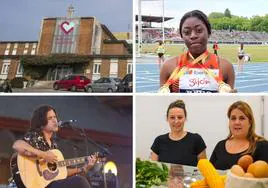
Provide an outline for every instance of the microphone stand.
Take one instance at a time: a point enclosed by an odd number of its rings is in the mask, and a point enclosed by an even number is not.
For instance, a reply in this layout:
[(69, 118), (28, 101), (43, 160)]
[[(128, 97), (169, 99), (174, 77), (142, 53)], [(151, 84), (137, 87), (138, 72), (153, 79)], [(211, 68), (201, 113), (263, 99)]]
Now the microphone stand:
[[(100, 156), (99, 154), (97, 155), (102, 158), (103, 158), (107, 156), (108, 155), (112, 155), (112, 154), (108, 149), (103, 146), (102, 146), (91, 139), (88, 138), (85, 132), (85, 129), (79, 126), (78, 126), (75, 124), (70, 123), (71, 128), (74, 130), (79, 130), (80, 134), (80, 135), (84, 137), (84, 139), (86, 150), (87, 155), (89, 155), (88, 145), (88, 141), (89, 142), (94, 145), (100, 150), (101, 150)], [(104, 179), (104, 184), (105, 188), (107, 188), (107, 184), (105, 174), (103, 170), (103, 169), (105, 162), (104, 160), (101, 160), (101, 169), (94, 171), (96, 172), (101, 170), (102, 171), (103, 181)]]
[[(112, 154), (108, 149), (103, 146), (102, 146), (94, 141), (94, 140), (88, 138), (85, 132), (85, 129), (81, 127), (77, 126), (75, 126), (79, 131), (80, 129), (80, 135), (84, 136), (85, 140), (86, 148), (87, 146), (87, 152), (88, 150), (88, 142), (89, 142), (94, 145), (99, 149), (101, 150), (100, 156), (99, 154), (97, 155), (102, 158), (103, 158), (107, 156), (108, 155), (112, 155)], [(104, 188), (107, 188), (107, 184), (106, 177), (104, 170), (103, 170), (105, 162), (104, 160), (101, 160), (101, 169), (96, 170), (95, 172), (99, 171), (103, 172), (102, 173), (104, 184)]]
[(71, 126), (75, 131), (75, 128), (79, 130), (80, 131), (80, 135), (84, 137), (85, 146), (86, 146), (87, 155), (89, 155), (88, 146), (88, 142), (94, 145), (99, 149), (101, 150), (100, 157), (106, 157), (108, 155), (112, 155), (112, 153), (106, 148), (97, 143), (93, 140), (87, 137), (86, 132), (85, 134), (85, 129), (79, 126), (71, 124)]

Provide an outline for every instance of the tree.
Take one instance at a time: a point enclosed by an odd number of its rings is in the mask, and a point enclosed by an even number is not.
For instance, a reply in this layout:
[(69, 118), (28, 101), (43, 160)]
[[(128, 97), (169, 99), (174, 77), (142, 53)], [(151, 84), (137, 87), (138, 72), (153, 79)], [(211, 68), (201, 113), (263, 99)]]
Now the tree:
[(220, 12), (211, 12), (208, 17), (209, 19), (213, 19), (220, 18), (224, 17), (224, 14)]
[(224, 15), (226, 17), (232, 18), (230, 17), (232, 17), (231, 14), (230, 10), (227, 8), (226, 10), (225, 8)]

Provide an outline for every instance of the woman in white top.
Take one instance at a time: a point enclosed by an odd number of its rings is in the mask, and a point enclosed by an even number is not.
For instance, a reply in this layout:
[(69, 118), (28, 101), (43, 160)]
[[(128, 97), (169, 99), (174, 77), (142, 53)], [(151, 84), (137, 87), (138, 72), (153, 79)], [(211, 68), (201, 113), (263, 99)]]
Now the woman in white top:
[(237, 67), (238, 72), (242, 72), (243, 70), (243, 65), (245, 58), (244, 46), (243, 43), (241, 43), (239, 48), (238, 51), (238, 63), (237, 61), (238, 69)]

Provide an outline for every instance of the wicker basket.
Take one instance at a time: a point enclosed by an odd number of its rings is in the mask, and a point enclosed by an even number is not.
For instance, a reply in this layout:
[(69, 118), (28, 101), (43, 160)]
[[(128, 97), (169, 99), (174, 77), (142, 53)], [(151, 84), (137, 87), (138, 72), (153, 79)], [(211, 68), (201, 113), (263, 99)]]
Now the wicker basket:
[(268, 188), (268, 178), (246, 178), (237, 176), (229, 171), (227, 173), (227, 178), (225, 184), (225, 188)]

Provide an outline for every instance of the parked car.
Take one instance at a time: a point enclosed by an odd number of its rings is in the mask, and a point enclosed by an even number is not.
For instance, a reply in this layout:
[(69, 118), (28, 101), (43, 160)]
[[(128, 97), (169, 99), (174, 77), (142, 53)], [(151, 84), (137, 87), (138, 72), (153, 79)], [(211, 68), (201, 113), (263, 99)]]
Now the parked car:
[(132, 92), (133, 82), (133, 78), (132, 73), (126, 75), (125, 76), (122, 80), (119, 86), (118, 87), (118, 92)]
[(87, 76), (82, 75), (78, 75), (70, 74), (72, 75), (67, 75), (63, 78), (54, 82), (53, 87), (56, 90), (61, 89), (65, 89), (73, 91), (76, 91), (78, 89), (84, 89), (82, 90), (86, 91), (86, 85), (92, 82), (91, 81), (91, 80), (86, 77)]
[(120, 84), (121, 80), (122, 79), (116, 78), (103, 77), (97, 80), (92, 83), (88, 84), (86, 87), (86, 91), (89, 92), (116, 92), (118, 89), (118, 85)]

